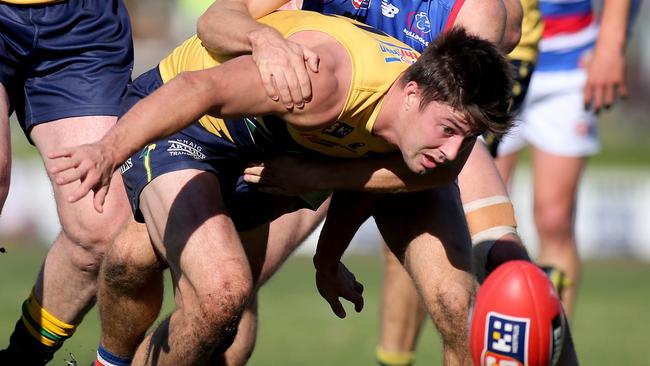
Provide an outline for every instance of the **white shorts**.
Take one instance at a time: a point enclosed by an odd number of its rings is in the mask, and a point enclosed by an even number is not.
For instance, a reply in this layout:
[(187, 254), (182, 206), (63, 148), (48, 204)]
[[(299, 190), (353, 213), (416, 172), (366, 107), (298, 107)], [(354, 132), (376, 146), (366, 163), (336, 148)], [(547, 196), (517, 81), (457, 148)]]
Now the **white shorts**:
[(591, 110), (585, 110), (583, 99), (583, 90), (586, 80), (586, 71), (582, 69), (548, 72), (534, 72), (531, 81), (526, 98), (514, 128), (503, 138), (498, 147), (498, 156), (506, 155), (517, 151), (530, 144), (545, 152), (556, 155), (573, 157), (593, 155), (599, 151), (600, 147), (598, 136), (596, 114)]

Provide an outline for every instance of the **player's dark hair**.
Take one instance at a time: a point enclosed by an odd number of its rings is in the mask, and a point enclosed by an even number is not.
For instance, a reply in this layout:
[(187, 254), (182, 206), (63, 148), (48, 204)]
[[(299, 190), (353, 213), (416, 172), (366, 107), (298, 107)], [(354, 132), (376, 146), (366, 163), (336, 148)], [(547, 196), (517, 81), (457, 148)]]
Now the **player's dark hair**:
[(506, 133), (511, 126), (513, 117), (509, 110), (512, 86), (512, 73), (510, 65), (504, 55), (491, 42), (469, 34), (463, 28), (455, 27), (440, 36), (426, 48), (418, 61), (407, 70), (403, 78), (404, 84), (414, 80), (418, 85), (422, 94), (420, 108), (424, 108), (428, 103), (435, 101), (448, 104), (463, 115), (475, 133), (481, 133), (487, 131), (500, 135)]

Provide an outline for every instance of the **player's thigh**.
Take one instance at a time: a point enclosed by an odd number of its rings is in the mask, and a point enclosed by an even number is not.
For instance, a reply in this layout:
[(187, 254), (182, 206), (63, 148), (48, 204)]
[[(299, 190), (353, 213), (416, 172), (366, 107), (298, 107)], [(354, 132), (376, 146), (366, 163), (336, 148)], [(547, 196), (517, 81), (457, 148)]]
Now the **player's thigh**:
[(496, 166), (485, 145), (479, 140), (475, 145), (466, 163), (458, 177), (458, 184), (460, 188), (462, 201), (465, 203), (474, 201), (478, 199), (495, 196), (507, 196), (507, 190)]
[(434, 262), (458, 268), (464, 270), (469, 270), (470, 264), (471, 241), (464, 215), (457, 185), (453, 184), (448, 186), (421, 192), (396, 195), (387, 195), (382, 199), (373, 214), (379, 229), (387, 244), (401, 261), (409, 254), (423, 249), (428, 252), (427, 257), (436, 258)]
[[(114, 235), (128, 217), (130, 213), (121, 178), (116, 172), (113, 177), (104, 208), (104, 213), (98, 214), (94, 209), (92, 203), (92, 193), (76, 203), (67, 202), (67, 197), (80, 185), (79, 181), (62, 186), (53, 183), (53, 188), (59, 214), (63, 227), (68, 231), (73, 231), (80, 226), (87, 232), (103, 233), (109, 231)], [(92, 117), (85, 117), (69, 118), (37, 125), (31, 130), (31, 136), (42, 157), (48, 173), (53, 164), (52, 160), (47, 157), (49, 153), (62, 147), (73, 146), (97, 141), (116, 123), (116, 117), (106, 116), (96, 116)]]
[(579, 180), (586, 162), (586, 158), (578, 156), (561, 156), (545, 152), (537, 148), (533, 147), (532, 151), (533, 165), (533, 171), (534, 201), (537, 209), (558, 211), (564, 213), (564, 216), (571, 216), (576, 198)]
[(163, 174), (152, 180), (143, 190), (140, 196), (140, 207), (149, 232), (156, 249), (167, 261), (180, 291), (187, 289), (198, 295), (213, 293), (227, 285), (237, 289), (241, 286), (250, 287), (252, 280), (248, 262), (237, 232), (224, 203), (218, 179), (214, 174), (196, 169), (186, 169)]
[(297, 211), (285, 214), (277, 218), (270, 223), (270, 227), (267, 250), (264, 256), (264, 262), (262, 270), (259, 277), (259, 285), (262, 285), (279, 270), (282, 265), (287, 259), (304, 241), (318, 226), (326, 216), (329, 200), (328, 200), (315, 211), (308, 209), (301, 209)]
[(269, 224), (265, 224), (253, 229), (239, 232), (240, 239), (249, 262), (254, 282), (258, 285), (264, 263), (266, 260), (266, 254), (268, 250), (269, 238)]
[(381, 208), (375, 218), (382, 234), (393, 251), (400, 257), (411, 276), (427, 307), (438, 324), (443, 320), (448, 320), (448, 315), (460, 316), (467, 311), (474, 288), (474, 283), (471, 271), (471, 242), (457, 190), (452, 186), (406, 196)]

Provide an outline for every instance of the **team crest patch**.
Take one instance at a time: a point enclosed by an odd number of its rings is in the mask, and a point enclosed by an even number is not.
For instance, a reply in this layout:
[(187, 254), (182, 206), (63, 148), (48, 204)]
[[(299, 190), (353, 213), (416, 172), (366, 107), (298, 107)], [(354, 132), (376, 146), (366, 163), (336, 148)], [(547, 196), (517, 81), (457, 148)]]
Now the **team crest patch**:
[(324, 134), (339, 138), (343, 138), (353, 131), (354, 131), (354, 127), (347, 124), (339, 121), (323, 129), (322, 132)]
[(482, 365), (497, 366), (511, 366), (526, 365), (528, 360), (528, 347), (530, 323), (530, 319), (510, 316), (494, 312), (489, 312), (486, 319), (485, 336), (484, 348), (481, 357)]
[(197, 143), (186, 140), (177, 139), (173, 140), (168, 140), (169, 147), (167, 148), (167, 152), (172, 156), (186, 155), (190, 156), (196, 160), (202, 160), (206, 159), (206, 155), (202, 151), (203, 147)]
[(371, 0), (352, 0), (352, 4), (355, 9), (368, 9)]

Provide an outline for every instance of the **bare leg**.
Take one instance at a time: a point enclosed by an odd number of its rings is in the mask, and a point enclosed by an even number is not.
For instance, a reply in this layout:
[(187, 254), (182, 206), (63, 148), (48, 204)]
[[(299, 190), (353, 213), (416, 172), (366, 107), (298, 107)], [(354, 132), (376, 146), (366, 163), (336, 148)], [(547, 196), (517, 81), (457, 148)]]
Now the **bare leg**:
[(131, 219), (106, 255), (100, 274), (98, 296), (99, 311), (102, 328), (101, 345), (115, 355), (130, 359), (142, 341), (146, 332), (158, 316), (162, 304), (163, 292), (163, 279), (162, 272), (164, 268), (154, 252), (145, 225), (138, 223)]
[[(422, 305), (418, 294), (409, 275), (400, 262), (388, 248), (384, 246), (385, 259), (384, 266), (384, 273), (382, 293), (380, 349), (377, 356), (380, 362), (392, 364), (412, 362), (412, 353), (414, 349), (426, 315), (425, 309)], [(397, 362), (401, 359), (405, 362)], [(392, 358), (394, 361), (387, 360)], [(393, 357), (385, 357), (389, 355)]]
[(470, 303), (474, 293), (474, 282), (471, 272), (471, 261), (470, 256), (471, 244), (456, 185), (444, 188), (413, 194), (389, 196), (385, 197), (374, 215), (381, 233), (391, 249), (404, 264), (414, 281), (416, 287), (443, 340), (445, 365), (471, 365), (469, 350), (467, 322)]
[(537, 149), (533, 149), (534, 169), (534, 216), (540, 240), (540, 251), (538, 260), (540, 264), (553, 266), (563, 271), (573, 284), (562, 292), (563, 303), (568, 317), (570, 318), (573, 311), (577, 286), (580, 274), (580, 262), (578, 254), (574, 228), (576, 199), (578, 184), (586, 159), (582, 157), (565, 157), (549, 154)]
[[(382, 329), (380, 345), (384, 351), (398, 352), (403, 355), (413, 351), (422, 320), (418, 313), (419, 301), (415, 301), (415, 290), (412, 285), (408, 283), (404, 270), (395, 266), (387, 257), (385, 274), (382, 307)], [(466, 164), (461, 172), (458, 180), (463, 204), (469, 204), (484, 199), (494, 197), (508, 197), (507, 189), (503, 182), (495, 165), (484, 144), (477, 142)], [(529, 259), (527, 252), (520, 239), (516, 233), (506, 233), (488, 242), (489, 248), (486, 255), (476, 254), (475, 272), (479, 279), (502, 263), (514, 259)], [(473, 227), (473, 222), (470, 221), (470, 228), (477, 232), (482, 230)], [(400, 296), (391, 296), (391, 292)]]
[[(260, 238), (258, 233), (256, 238), (254, 233), (242, 233), (241, 238), (252, 266), (256, 289), (260, 288), (281, 266), (293, 252), (322, 221), (327, 211), (329, 201), (327, 201), (316, 211), (305, 209), (283, 215), (271, 222), (268, 234), (268, 246), (266, 240), (266, 236)], [(225, 353), (225, 361), (228, 366), (244, 365), (250, 357), (255, 345), (257, 330), (257, 312), (258, 308), (257, 295), (248, 303), (238, 327), (238, 331), (233, 344)], [(264, 239), (263, 243), (260, 239)]]
[[(62, 187), (55, 184), (53, 186), (57, 207), (63, 230), (50, 249), (36, 284), (36, 297), (42, 307), (65, 323), (78, 324), (94, 302), (96, 291), (96, 281), (100, 262), (105, 251), (112, 242), (130, 214), (120, 175), (115, 173), (102, 215), (98, 214), (91, 203), (92, 194), (73, 204), (67, 202), (67, 198), (80, 182), (75, 182)], [(49, 152), (62, 147), (97, 141), (116, 122), (116, 117), (81, 117), (65, 119), (38, 125), (31, 131), (31, 136), (43, 158), (46, 168), (50, 167), (50, 160), (46, 157)]]
[(505, 182), (508, 187), (511, 183), (517, 163), (518, 157), (518, 152), (513, 153), (497, 157), (495, 160), (495, 164), (501, 176)]
[(138, 365), (177, 365), (184, 364), (199, 365), (207, 363), (215, 352), (222, 353), (232, 344), (239, 319), (253, 292), (253, 281), (252, 272), (240, 239), (225, 207), (218, 182), (215, 176), (209, 173), (188, 169), (159, 176), (150, 183), (141, 194), (142, 209), (149, 233), (157, 251), (168, 263), (174, 280), (176, 308), (167, 320), (147, 336), (136, 352), (132, 363)]

